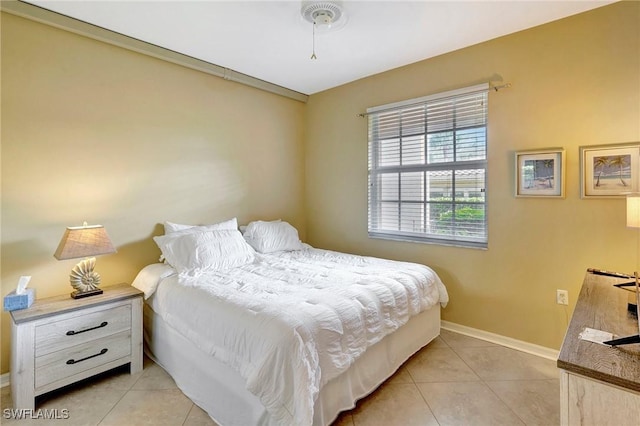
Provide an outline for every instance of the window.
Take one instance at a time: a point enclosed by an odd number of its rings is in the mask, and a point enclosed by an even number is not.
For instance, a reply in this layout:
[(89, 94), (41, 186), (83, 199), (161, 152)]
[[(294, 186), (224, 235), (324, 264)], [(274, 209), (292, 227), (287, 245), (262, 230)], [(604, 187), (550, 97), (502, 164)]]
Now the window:
[(487, 134), (487, 84), (368, 109), (369, 145), (369, 189), (368, 228), (370, 237), (428, 242), (476, 247), (487, 247), (486, 204)]

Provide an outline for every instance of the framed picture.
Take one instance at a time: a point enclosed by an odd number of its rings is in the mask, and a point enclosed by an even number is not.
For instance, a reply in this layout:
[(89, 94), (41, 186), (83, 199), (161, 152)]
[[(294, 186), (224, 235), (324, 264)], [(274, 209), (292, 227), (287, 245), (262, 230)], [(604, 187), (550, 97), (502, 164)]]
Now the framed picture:
[(630, 192), (638, 192), (640, 175), (639, 171), (640, 157), (640, 143), (636, 143), (613, 145), (587, 146), (580, 147), (581, 191), (581, 198), (597, 198), (620, 197)]
[(564, 198), (565, 194), (565, 150), (561, 148), (552, 148), (541, 150), (516, 152), (515, 156), (516, 172), (516, 197), (547, 197)]

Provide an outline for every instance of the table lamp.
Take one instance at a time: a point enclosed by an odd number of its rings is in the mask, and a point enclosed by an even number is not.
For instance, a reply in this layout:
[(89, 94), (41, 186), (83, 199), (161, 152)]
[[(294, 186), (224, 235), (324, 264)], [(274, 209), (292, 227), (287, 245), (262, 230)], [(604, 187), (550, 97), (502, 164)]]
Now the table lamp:
[(627, 211), (626, 216), (626, 226), (632, 228), (640, 228), (640, 193), (632, 193), (627, 195), (626, 200), (626, 207)]
[(70, 276), (70, 284), (76, 290), (71, 293), (71, 297), (76, 299), (101, 294), (104, 292), (98, 288), (100, 284), (100, 275), (94, 269), (96, 260), (94, 256), (105, 254), (115, 253), (116, 251), (105, 229), (102, 225), (88, 225), (84, 221), (84, 225), (79, 227), (67, 227), (64, 234), (54, 255), (56, 259), (61, 260), (79, 258), (85, 258), (76, 265), (72, 270)]

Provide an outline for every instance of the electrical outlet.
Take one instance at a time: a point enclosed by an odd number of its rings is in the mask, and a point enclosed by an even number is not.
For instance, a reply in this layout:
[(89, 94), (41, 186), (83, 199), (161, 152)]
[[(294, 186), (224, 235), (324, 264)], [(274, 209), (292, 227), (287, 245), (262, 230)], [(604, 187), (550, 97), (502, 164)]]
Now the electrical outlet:
[(566, 290), (557, 289), (556, 292), (556, 303), (562, 305), (568, 305), (568, 299), (569, 301), (568, 295), (568, 291)]

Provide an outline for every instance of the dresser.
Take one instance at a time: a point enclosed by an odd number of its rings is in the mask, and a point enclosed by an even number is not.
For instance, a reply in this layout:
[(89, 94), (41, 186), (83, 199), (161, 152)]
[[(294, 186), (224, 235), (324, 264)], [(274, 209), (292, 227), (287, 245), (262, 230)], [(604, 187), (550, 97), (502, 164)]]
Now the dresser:
[(586, 327), (611, 333), (621, 337), (638, 334), (638, 319), (627, 310), (630, 292), (614, 287), (613, 284), (631, 281), (623, 279), (591, 274), (587, 273), (558, 358), (557, 365), (560, 369), (561, 413), (561, 425), (636, 426), (640, 424), (640, 344), (612, 347), (582, 340), (578, 336)]
[(11, 380), (11, 390), (15, 409), (34, 409), (35, 397), (56, 389), (125, 364), (130, 364), (131, 375), (142, 370), (142, 292), (127, 284), (103, 287), (104, 294), (74, 300), (68, 295), (36, 300), (30, 308), (12, 311)]

